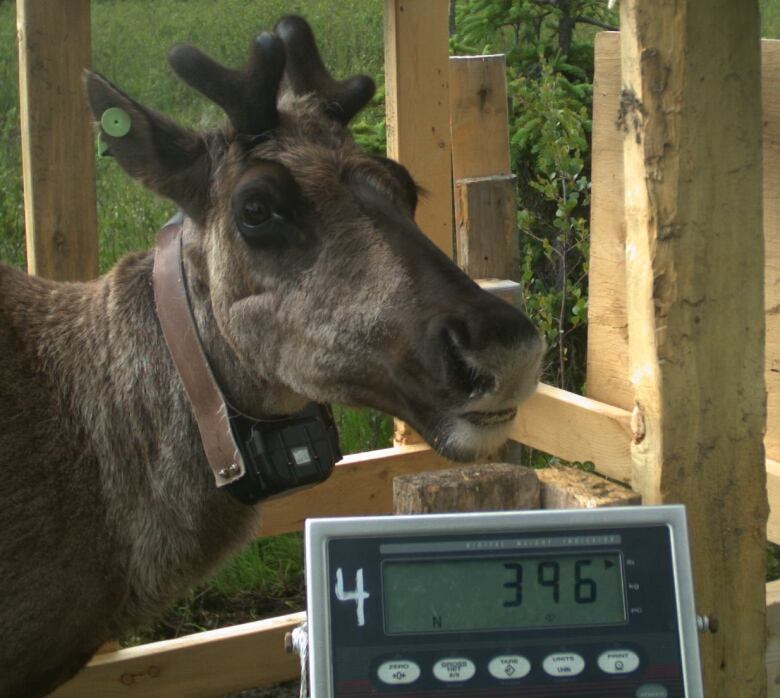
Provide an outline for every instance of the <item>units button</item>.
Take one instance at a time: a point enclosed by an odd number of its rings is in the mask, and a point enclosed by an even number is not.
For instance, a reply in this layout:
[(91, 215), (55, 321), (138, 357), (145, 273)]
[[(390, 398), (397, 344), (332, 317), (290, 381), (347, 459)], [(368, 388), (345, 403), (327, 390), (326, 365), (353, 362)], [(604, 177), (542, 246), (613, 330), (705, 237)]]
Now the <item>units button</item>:
[(433, 665), (433, 671), (434, 675), (439, 681), (448, 682), (460, 682), (469, 680), (474, 676), (476, 669), (475, 665), (470, 659), (459, 657), (453, 658), (445, 658), (438, 661)]
[(580, 674), (585, 669), (585, 661), (581, 656), (575, 653), (562, 652), (549, 655), (543, 660), (543, 669), (549, 676), (558, 677), (575, 676)]
[(503, 680), (521, 679), (529, 674), (531, 667), (530, 663), (525, 657), (518, 655), (504, 655), (495, 657), (489, 662), (488, 669), (489, 673), (495, 678)]
[(417, 680), (421, 673), (420, 668), (416, 663), (408, 660), (394, 660), (385, 662), (378, 667), (377, 674), (379, 680), (386, 684), (393, 685), (409, 684)]
[(625, 674), (633, 672), (638, 668), (640, 663), (639, 656), (633, 651), (621, 649), (604, 651), (598, 658), (598, 665), (601, 671), (610, 674)]

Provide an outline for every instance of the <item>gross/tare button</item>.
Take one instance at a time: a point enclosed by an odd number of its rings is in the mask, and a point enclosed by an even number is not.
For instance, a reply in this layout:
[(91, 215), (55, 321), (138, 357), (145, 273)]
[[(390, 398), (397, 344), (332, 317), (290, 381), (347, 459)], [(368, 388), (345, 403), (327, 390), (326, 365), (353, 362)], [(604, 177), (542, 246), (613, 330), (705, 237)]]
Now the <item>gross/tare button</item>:
[(610, 674), (625, 674), (630, 673), (636, 670), (640, 663), (639, 656), (634, 652), (630, 650), (620, 649), (604, 651), (598, 658), (598, 666), (604, 672)]
[(575, 676), (581, 673), (585, 667), (585, 661), (581, 656), (575, 653), (563, 652), (550, 654), (543, 660), (543, 668), (546, 673), (551, 676), (556, 677)]
[(386, 684), (395, 685), (408, 684), (417, 680), (421, 673), (420, 668), (415, 662), (407, 660), (394, 660), (385, 662), (378, 667), (377, 674), (379, 680)]
[(475, 665), (471, 660), (461, 657), (455, 657), (453, 658), (445, 658), (438, 661), (433, 665), (433, 671), (434, 675), (439, 681), (448, 682), (458, 682), (470, 680), (474, 676), (476, 669)]
[(530, 663), (525, 657), (518, 655), (503, 655), (494, 657), (488, 664), (488, 671), (495, 678), (503, 680), (521, 679), (529, 674), (531, 667)]

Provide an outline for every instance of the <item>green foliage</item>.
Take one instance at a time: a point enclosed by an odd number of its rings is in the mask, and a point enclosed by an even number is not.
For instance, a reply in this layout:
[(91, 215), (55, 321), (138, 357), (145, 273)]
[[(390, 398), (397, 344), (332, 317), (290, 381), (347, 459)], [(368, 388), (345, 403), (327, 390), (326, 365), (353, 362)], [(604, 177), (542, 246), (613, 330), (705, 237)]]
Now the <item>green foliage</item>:
[(569, 389), (581, 389), (584, 383), (587, 306), (587, 273), (589, 238), (591, 105), (593, 60), (593, 22), (609, 26), (618, 21), (601, 0), (459, 0), (457, 16), (457, 33), (452, 39), (453, 49), (461, 53), (503, 52), (507, 55), (508, 87), (511, 105), (510, 140), (513, 170), (518, 177), (518, 225), (520, 236), (516, 274), (524, 286), (528, 312), (546, 337), (549, 350), (544, 379)]

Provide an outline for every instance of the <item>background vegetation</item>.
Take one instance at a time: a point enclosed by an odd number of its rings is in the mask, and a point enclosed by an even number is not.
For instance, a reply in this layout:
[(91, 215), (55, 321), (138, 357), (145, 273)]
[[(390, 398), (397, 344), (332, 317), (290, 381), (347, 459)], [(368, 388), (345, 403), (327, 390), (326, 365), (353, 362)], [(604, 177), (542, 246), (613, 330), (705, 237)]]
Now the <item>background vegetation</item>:
[[(506, 52), (511, 109), (510, 130), (513, 168), (518, 177), (518, 227), (521, 233), (516, 262), (516, 278), (524, 284), (529, 314), (544, 332), (549, 346), (545, 380), (574, 391), (584, 387), (589, 233), (591, 112), (594, 32), (617, 25), (617, 13), (606, 10), (606, 0), (454, 0), (451, 21), (451, 49), (458, 54)], [(140, 101), (192, 126), (209, 126), (223, 119), (218, 110), (175, 79), (165, 64), (167, 48), (180, 41), (193, 42), (230, 66), (242, 63), (250, 36), (288, 12), (304, 14), (313, 26), (327, 63), (338, 76), (364, 71), (383, 81), (382, 0), (93, 0), (93, 66)], [(209, 583), (178, 603), (161, 623), (128, 641), (175, 635), (301, 605), (301, 537), (294, 535), (256, 542)], [(0, 210), (0, 259), (21, 267), (25, 264), (20, 158), (15, 3), (0, 1)], [(133, 184), (110, 158), (98, 160), (97, 184), (101, 271), (107, 269), (126, 251), (150, 247), (155, 230), (172, 214), (172, 207)], [(345, 452), (385, 446), (390, 436), (390, 421), (379, 413), (338, 412)], [(364, 147), (381, 152), (384, 148), (383, 93), (381, 86), (375, 104), (354, 124), (353, 132)], [(780, 0), (760, 0), (765, 37), (780, 36)], [(770, 572), (780, 576), (775, 554), (770, 555)]]

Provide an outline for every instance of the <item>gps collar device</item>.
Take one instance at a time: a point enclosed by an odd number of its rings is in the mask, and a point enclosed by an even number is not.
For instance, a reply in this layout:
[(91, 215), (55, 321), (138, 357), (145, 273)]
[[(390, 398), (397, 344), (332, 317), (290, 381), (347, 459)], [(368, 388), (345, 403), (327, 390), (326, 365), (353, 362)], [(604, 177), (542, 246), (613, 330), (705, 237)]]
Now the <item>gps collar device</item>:
[(229, 405), (216, 381), (203, 349), (191, 310), (182, 261), (182, 234), (181, 217), (176, 216), (158, 232), (153, 275), (153, 285), (156, 310), (167, 346), (191, 404), (208, 462), (218, 488), (223, 488), (239, 501), (249, 505), (278, 494), (323, 482), (328, 478), (341, 455), (336, 427), (330, 406), (313, 402), (296, 414), (279, 419), (259, 420), (245, 416)]

